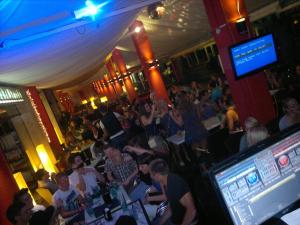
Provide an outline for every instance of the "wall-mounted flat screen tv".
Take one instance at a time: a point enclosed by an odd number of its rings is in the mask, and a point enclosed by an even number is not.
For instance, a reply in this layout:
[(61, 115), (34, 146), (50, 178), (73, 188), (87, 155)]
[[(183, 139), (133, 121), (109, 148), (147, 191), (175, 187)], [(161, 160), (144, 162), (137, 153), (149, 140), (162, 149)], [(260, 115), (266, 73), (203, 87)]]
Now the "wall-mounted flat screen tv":
[(250, 39), (244, 42), (236, 44), (230, 47), (229, 48), (230, 55), (236, 79), (239, 79), (258, 71), (264, 69), (269, 66), (277, 62), (278, 62), (278, 57), (277, 53), (274, 38), (272, 33), (265, 35)]

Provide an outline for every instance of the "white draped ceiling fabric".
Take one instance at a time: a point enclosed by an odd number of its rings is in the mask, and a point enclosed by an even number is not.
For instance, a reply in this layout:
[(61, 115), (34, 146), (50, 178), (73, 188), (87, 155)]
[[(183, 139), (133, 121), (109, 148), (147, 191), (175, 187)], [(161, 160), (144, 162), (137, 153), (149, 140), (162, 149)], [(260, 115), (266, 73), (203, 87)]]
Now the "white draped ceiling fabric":
[[(125, 51), (123, 53), (127, 62), (131, 65), (136, 65), (138, 61), (130, 36), (127, 32), (127, 28), (136, 17), (143, 21), (157, 57), (170, 56), (180, 51), (193, 46), (210, 38), (210, 30), (206, 15), (201, 0), (165, 0), (166, 10), (166, 16), (160, 20), (150, 20), (145, 9), (145, 5), (156, 2), (152, 0), (108, 0), (106, 4), (94, 19), (76, 20), (73, 12), (85, 6), (85, 0), (0, 0), (0, 82), (15, 85), (34, 85), (40, 88), (51, 88), (58, 89), (82, 87), (95, 79), (100, 79), (103, 74), (103, 61), (116, 45)], [(247, 0), (250, 11), (272, 1), (273, 0)], [(101, 0), (92, 0), (99, 4), (107, 1)]]

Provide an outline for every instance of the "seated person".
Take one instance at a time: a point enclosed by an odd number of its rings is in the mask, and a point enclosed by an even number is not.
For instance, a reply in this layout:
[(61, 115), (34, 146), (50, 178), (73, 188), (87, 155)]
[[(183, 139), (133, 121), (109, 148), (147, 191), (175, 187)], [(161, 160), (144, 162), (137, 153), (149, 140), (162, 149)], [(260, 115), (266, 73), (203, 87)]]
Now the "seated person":
[(32, 215), (32, 208), (25, 204), (21, 202), (14, 202), (8, 207), (6, 213), (6, 217), (11, 224), (16, 225), (27, 225)]
[(89, 194), (94, 198), (99, 198), (100, 196), (100, 187), (97, 182), (103, 182), (104, 184), (105, 180), (104, 177), (92, 167), (85, 167), (81, 157), (79, 153), (75, 153), (71, 154), (68, 161), (73, 171), (69, 176), (69, 180), (70, 184), (76, 188), (83, 195), (88, 193)]
[(49, 179), (49, 174), (46, 170), (42, 169), (40, 169), (36, 171), (35, 175), (38, 181), (38, 188), (44, 188), (48, 189), (51, 193), (52, 194), (53, 194), (57, 191), (58, 187), (56, 183), (53, 181)]
[(292, 98), (289, 98), (283, 101), (283, 107), (285, 114), (280, 120), (279, 123), (279, 127), (281, 131), (297, 123), (300, 123), (300, 106), (296, 99)]
[(249, 117), (245, 120), (244, 125), (246, 133), (244, 134), (243, 135), (240, 140), (239, 151), (241, 152), (245, 151), (248, 147), (247, 139), (246, 137), (247, 133), (249, 130), (249, 129), (258, 125), (259, 125), (259, 122), (253, 117)]
[(183, 179), (178, 176), (174, 174), (169, 172), (169, 168), (165, 160), (159, 159), (155, 159), (150, 164), (150, 173), (152, 178), (157, 182), (161, 183), (164, 187), (169, 205), (168, 210), (164, 214), (158, 224), (164, 224), (169, 221), (173, 224), (177, 225), (196, 225), (198, 221), (197, 217), (197, 213), (192, 195), (189, 188), (187, 184)]
[(29, 225), (35, 225), (37, 220), (46, 220), (50, 223), (54, 222), (56, 218), (56, 214), (53, 206), (50, 206), (46, 208), (42, 205), (37, 205), (39, 204), (33, 205), (33, 201), (31, 196), (28, 192), (28, 188), (24, 188), (15, 194), (13, 202), (17, 204), (17, 203), (21, 203), (26, 205), (26, 208), (31, 210), (31, 216), (29, 220)]
[(21, 190), (17, 192), (14, 196), (14, 198), (13, 202), (20, 202), (25, 204), (32, 209), (33, 212), (36, 212), (42, 210), (42, 211), (46, 209), (43, 205), (37, 205), (39, 204), (34, 205), (33, 202), (31, 195), (29, 193), (27, 188), (22, 188)]
[(145, 203), (155, 204), (158, 203), (158, 204), (163, 201), (166, 201), (166, 198), (161, 187), (160, 183), (157, 182), (152, 179), (150, 175), (150, 169), (149, 165), (151, 161), (155, 158), (148, 154), (144, 154), (139, 156), (137, 160), (139, 168), (140, 176), (140, 180), (144, 182), (146, 184), (150, 186), (150, 188), (145, 198)]
[(263, 140), (269, 137), (269, 134), (267, 128), (262, 125), (259, 124), (251, 128), (247, 131), (246, 137), (248, 145), (248, 147), (250, 147)]
[(59, 213), (64, 220), (66, 225), (73, 225), (84, 224), (84, 207), (82, 206), (83, 200), (82, 196), (79, 193), (76, 188), (70, 186), (69, 182), (68, 177), (66, 174), (62, 173), (58, 173), (56, 176), (56, 181), (58, 185), (59, 189), (54, 193), (53, 198), (53, 204), (57, 209)]
[(145, 192), (148, 187), (145, 183), (141, 182), (137, 185), (138, 171), (137, 165), (131, 156), (125, 153), (122, 153), (117, 149), (110, 145), (103, 146), (103, 150), (107, 158), (105, 165), (105, 171), (110, 182), (116, 182), (124, 186), (130, 197), (132, 201), (139, 199), (143, 199), (145, 195)]

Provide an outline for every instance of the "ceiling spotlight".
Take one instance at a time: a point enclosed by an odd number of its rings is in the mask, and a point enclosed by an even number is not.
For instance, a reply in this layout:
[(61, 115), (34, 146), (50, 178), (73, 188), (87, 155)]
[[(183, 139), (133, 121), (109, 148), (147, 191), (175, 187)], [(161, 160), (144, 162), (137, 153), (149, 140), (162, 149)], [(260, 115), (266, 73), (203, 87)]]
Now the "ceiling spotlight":
[(141, 27), (137, 26), (138, 27), (135, 27), (134, 31), (135, 33), (139, 33), (141, 31)]
[(100, 4), (96, 5), (90, 0), (87, 0), (85, 3), (86, 6), (85, 7), (78, 10), (75, 10), (74, 13), (76, 19), (81, 19), (81, 18), (90, 16), (93, 17), (97, 14), (98, 14), (102, 7), (106, 5), (110, 1), (106, 1)]
[(158, 19), (162, 18), (162, 17), (165, 13), (165, 6), (160, 2), (153, 4), (149, 6), (148, 7), (147, 9), (149, 17), (152, 19)]

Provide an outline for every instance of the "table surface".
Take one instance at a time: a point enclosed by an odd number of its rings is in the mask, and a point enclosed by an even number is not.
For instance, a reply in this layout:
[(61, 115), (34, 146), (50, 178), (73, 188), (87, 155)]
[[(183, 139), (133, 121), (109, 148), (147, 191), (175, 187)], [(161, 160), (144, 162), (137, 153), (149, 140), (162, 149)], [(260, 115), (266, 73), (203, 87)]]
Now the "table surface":
[[(205, 128), (209, 131), (221, 125), (221, 122), (219, 118), (217, 117), (212, 117), (210, 118), (202, 121), (202, 122)], [(222, 114), (222, 118), (221, 120), (226, 116)]]
[(176, 134), (167, 138), (167, 141), (172, 143), (176, 145), (179, 145), (184, 143), (185, 141), (185, 133), (180, 133), (182, 134)]
[[(118, 190), (118, 194), (120, 194), (125, 197), (124, 198), (127, 204), (131, 202), (131, 201), (127, 193), (123, 187), (124, 186), (119, 186)], [(91, 223), (91, 222), (96, 220), (96, 218), (92, 216), (89, 215), (85, 209), (85, 223)], [(95, 201), (93, 207), (93, 208), (97, 208), (95, 207), (100, 206), (104, 204), (104, 200), (102, 199), (102, 195), (99, 200), (98, 198), (95, 204)]]
[[(128, 204), (127, 209), (126, 211), (123, 211), (121, 207), (119, 207), (111, 211), (112, 213), (112, 220), (110, 221), (105, 220), (105, 218), (104, 217), (100, 217), (89, 222), (88, 225), (114, 225), (120, 216), (125, 215), (134, 216), (135, 214), (135, 218), (138, 225), (149, 225), (147, 218), (147, 214), (146, 216), (139, 201), (137, 201)], [(135, 212), (132, 210), (135, 210), (136, 214), (132, 213)]]

